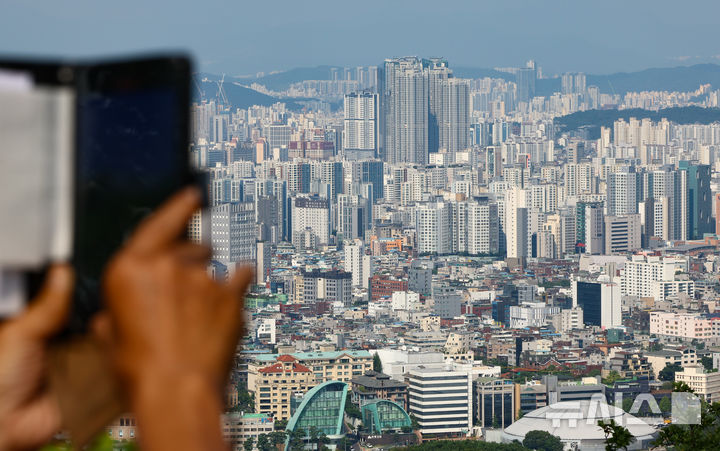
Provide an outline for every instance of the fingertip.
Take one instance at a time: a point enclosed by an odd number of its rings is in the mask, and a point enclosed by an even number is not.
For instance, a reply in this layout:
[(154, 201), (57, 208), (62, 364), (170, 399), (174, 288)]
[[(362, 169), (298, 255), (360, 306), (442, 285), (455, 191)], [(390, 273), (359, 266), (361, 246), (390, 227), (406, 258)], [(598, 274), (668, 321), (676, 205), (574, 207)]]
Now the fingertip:
[(54, 264), (49, 270), (42, 288), (36, 300), (31, 304), (29, 309), (18, 319), (18, 324), (30, 334), (39, 337), (47, 337), (57, 332), (62, 328), (69, 313), (74, 284), (74, 272), (71, 266), (67, 264)]
[(243, 266), (236, 271), (230, 283), (234, 290), (240, 294), (244, 294), (251, 283), (254, 277), (254, 268), (251, 266)]
[(106, 312), (101, 312), (93, 317), (90, 323), (90, 330), (93, 336), (97, 338), (102, 344), (108, 346), (112, 343), (113, 335), (113, 328), (110, 315)]
[(202, 193), (198, 187), (192, 185), (187, 187), (180, 191), (179, 196), (185, 200), (186, 202), (195, 204), (199, 205), (202, 199)]
[(65, 292), (71, 290), (74, 284), (74, 271), (71, 265), (66, 263), (57, 263), (52, 266), (49, 271), (47, 277), (47, 282), (48, 288), (55, 292)]

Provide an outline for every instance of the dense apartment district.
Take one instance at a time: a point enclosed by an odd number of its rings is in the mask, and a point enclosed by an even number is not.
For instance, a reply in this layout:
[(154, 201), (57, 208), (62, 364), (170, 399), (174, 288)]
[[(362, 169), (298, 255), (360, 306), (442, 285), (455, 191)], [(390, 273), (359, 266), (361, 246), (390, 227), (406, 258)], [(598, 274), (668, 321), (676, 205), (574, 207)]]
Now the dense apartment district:
[[(329, 80), (305, 80), (278, 94), (256, 84), (257, 91), (299, 99), (301, 107), (289, 108), (288, 102), (242, 109), (233, 107), (220, 81), (216, 93), (193, 105), (192, 159), (208, 176), (209, 209), (197, 213), (189, 226), (192, 239), (214, 247), (209, 273), (222, 280), (240, 264), (255, 264), (257, 280), (246, 300), (247, 335), (240, 344), (227, 393), (228, 412), (223, 421), (224, 432), (235, 450), (386, 448), (439, 439), (471, 439), (498, 442), (522, 441), (528, 431), (545, 430), (560, 438), (566, 449), (604, 449), (604, 435), (596, 419), (613, 417), (635, 436), (630, 449), (646, 448), (670, 419), (671, 383), (682, 381), (708, 402), (720, 401), (720, 313), (717, 308), (720, 273), (720, 124), (687, 124), (631, 118), (594, 130), (557, 131), (553, 119), (579, 110), (717, 106), (720, 92), (705, 84), (692, 92), (632, 92), (620, 95), (589, 86), (583, 73), (562, 74), (561, 91), (549, 96), (534, 95), (542, 70), (531, 61), (519, 68), (497, 68), (515, 79), (458, 79), (445, 59), (405, 57), (386, 60), (382, 66), (334, 69)], [(108, 431), (116, 440), (135, 437), (134, 420), (130, 416), (114, 423)]]

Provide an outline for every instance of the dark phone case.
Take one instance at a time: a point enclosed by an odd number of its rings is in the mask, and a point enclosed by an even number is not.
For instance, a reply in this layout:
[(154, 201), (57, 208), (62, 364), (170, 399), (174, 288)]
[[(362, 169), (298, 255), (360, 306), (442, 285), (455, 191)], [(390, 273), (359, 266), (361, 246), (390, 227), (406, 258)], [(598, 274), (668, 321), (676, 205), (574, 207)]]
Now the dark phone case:
[[(90, 91), (95, 93), (120, 89), (132, 90), (150, 85), (166, 87), (170, 86), (176, 95), (179, 105), (187, 105), (188, 110), (177, 116), (180, 143), (189, 142), (189, 118), (191, 63), (187, 57), (180, 55), (165, 55), (126, 59), (120, 59), (104, 62), (80, 62), (76, 64), (68, 64), (58, 61), (4, 61), (0, 58), (0, 68), (32, 73), (36, 85), (57, 86), (71, 86), (76, 90), (79, 106), (81, 97)], [(73, 335), (84, 332), (90, 319), (102, 306), (99, 280), (84, 278), (82, 274), (76, 274), (77, 283), (72, 313), (64, 336)], [(29, 299), (33, 299), (41, 288), (47, 268), (28, 273), (26, 279)], [(181, 169), (184, 173), (176, 178), (178, 182), (177, 191), (186, 185), (199, 184), (199, 177), (190, 170), (189, 157), (184, 157)], [(76, 182), (75, 195), (75, 218), (91, 213), (83, 210), (82, 191)], [(77, 267), (82, 265), (77, 260), (79, 238), (78, 221), (75, 223), (75, 248), (72, 263)], [(76, 137), (83, 126), (76, 120)], [(186, 156), (187, 144), (177, 150)]]

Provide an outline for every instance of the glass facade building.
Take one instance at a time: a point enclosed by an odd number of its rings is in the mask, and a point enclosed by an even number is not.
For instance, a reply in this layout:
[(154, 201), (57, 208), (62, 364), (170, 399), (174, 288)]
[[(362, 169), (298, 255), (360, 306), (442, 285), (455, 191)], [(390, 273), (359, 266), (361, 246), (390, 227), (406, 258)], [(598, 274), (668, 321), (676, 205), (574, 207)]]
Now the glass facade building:
[(311, 428), (315, 426), (320, 434), (324, 433), (332, 441), (340, 439), (343, 435), (343, 420), (348, 388), (347, 383), (336, 381), (328, 381), (315, 387), (304, 396), (299, 406), (295, 409), (291, 418), (288, 423), (287, 428), (289, 435), (298, 430), (304, 431), (307, 438)]
[(363, 424), (370, 434), (382, 434), (383, 431), (390, 430), (399, 430), (405, 427), (411, 427), (411, 419), (405, 410), (398, 404), (392, 401), (386, 400), (377, 400), (361, 406)]

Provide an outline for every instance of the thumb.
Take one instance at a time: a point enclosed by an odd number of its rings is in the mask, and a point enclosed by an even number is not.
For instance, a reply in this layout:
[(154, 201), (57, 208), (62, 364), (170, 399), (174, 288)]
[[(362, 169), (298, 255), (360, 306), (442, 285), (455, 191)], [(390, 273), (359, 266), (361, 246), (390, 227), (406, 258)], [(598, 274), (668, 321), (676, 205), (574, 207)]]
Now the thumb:
[(27, 311), (18, 318), (17, 323), (19, 327), (27, 333), (37, 338), (47, 338), (60, 330), (65, 323), (70, 307), (70, 301), (72, 297), (74, 282), (74, 274), (72, 268), (68, 265), (55, 265), (51, 268), (40, 292), (34, 300)]

